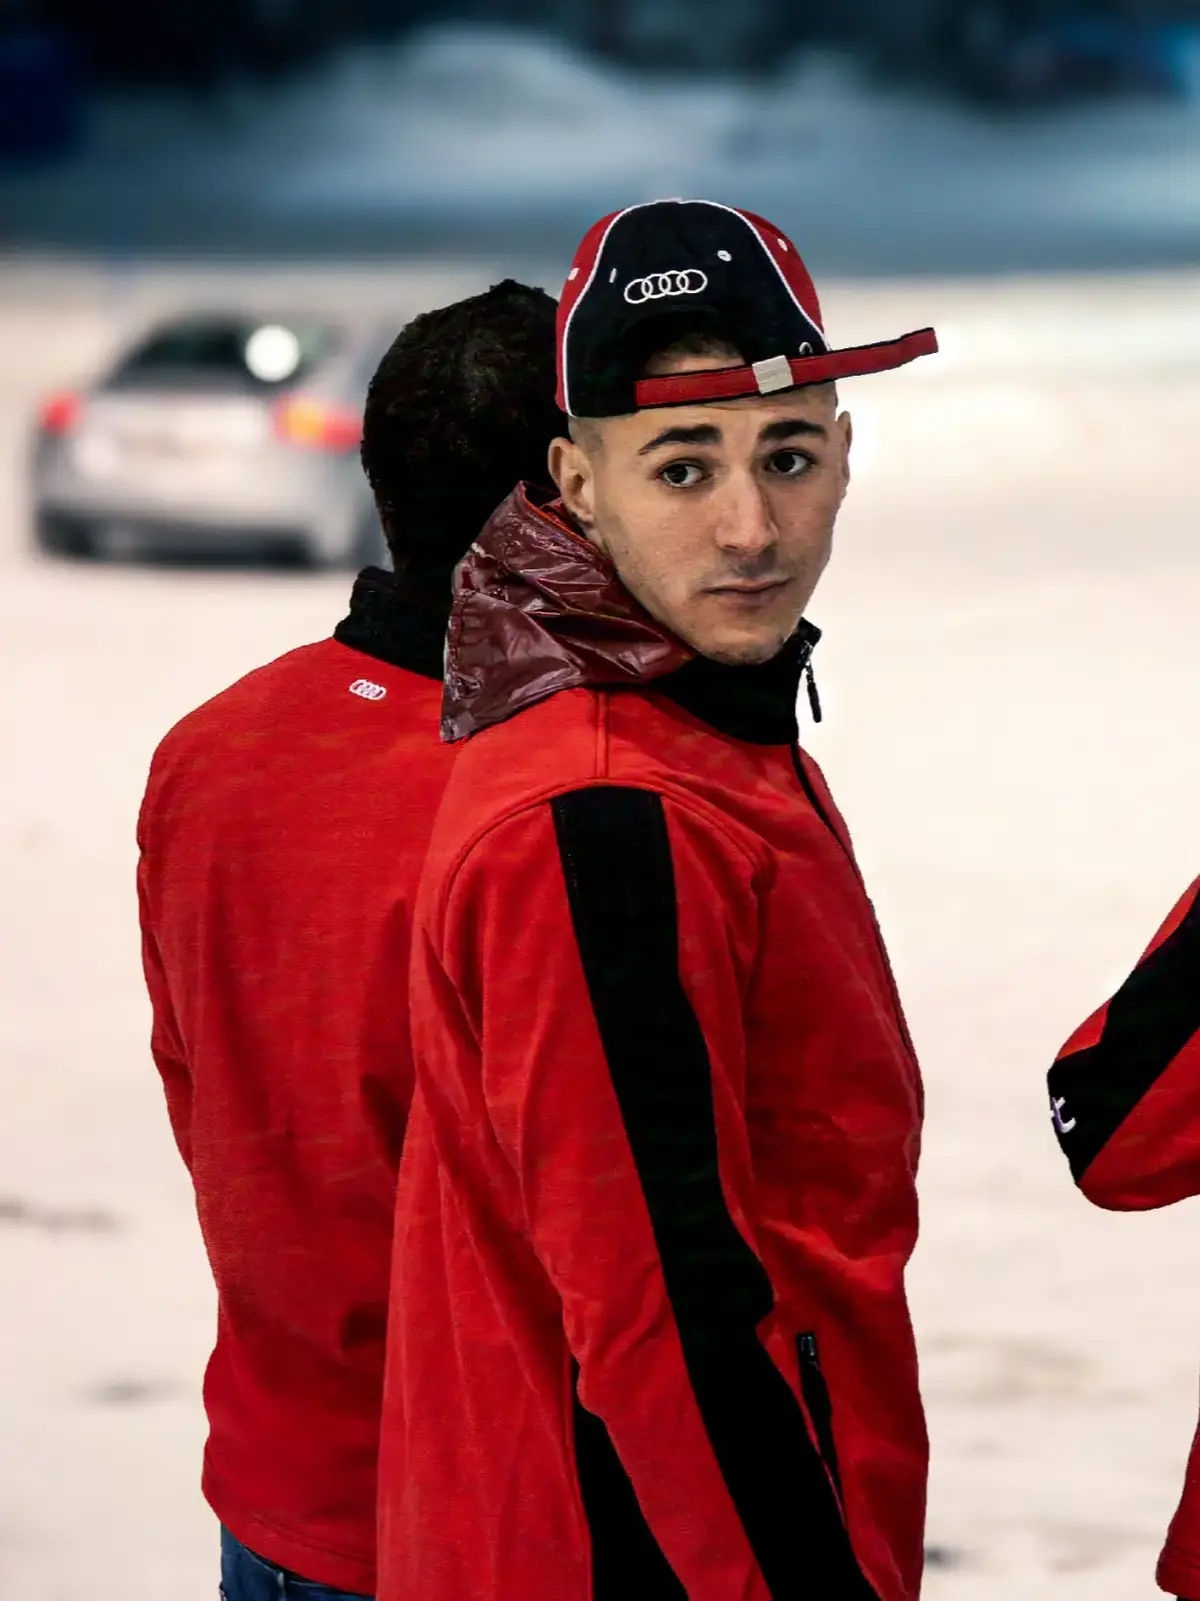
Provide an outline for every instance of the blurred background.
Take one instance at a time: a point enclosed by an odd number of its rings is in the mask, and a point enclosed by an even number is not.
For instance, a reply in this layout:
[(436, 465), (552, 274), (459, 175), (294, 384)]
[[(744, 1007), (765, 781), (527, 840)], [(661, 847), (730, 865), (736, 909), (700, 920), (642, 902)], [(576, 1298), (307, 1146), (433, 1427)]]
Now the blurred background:
[(760, 210), (795, 237), (818, 277), (833, 338), (850, 344), (936, 323), (944, 354), (902, 372), (845, 386), (856, 421), (856, 482), (814, 616), (827, 631), (816, 660), (827, 721), (807, 735), (848, 814), (891, 945), (929, 1081), (924, 1235), (911, 1278), (934, 1446), (928, 1594), (936, 1601), (1130, 1601), (1155, 1594), (1152, 1573), (1195, 1421), (1200, 1344), (1200, 1245), (1194, 1208), (1142, 1219), (1091, 1214), (1073, 1192), (1049, 1130), (1042, 1075), (1062, 1039), (1121, 979), (1197, 864), (1200, 560), (1193, 465), (1200, 415), (1200, 2), (1190, 0), (479, 0), (179, 0), (0, 0), (0, 1598), (12, 1601), (200, 1601), (216, 1594), (216, 1532), (199, 1496), (200, 1379), (214, 1323), (208, 1274), (147, 1048), (133, 899), (134, 819), (152, 747), (175, 718), (252, 666), (330, 630), (345, 608), (351, 571), (379, 548), (355, 453), (365, 378), (406, 318), (513, 273), (557, 290), (579, 234), (605, 210), (663, 194), (700, 194)]

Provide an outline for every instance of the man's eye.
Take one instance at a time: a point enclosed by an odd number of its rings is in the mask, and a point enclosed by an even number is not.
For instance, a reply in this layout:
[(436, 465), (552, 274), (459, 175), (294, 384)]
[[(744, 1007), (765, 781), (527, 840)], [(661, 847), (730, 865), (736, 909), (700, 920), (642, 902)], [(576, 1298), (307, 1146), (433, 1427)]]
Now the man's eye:
[(776, 451), (768, 460), (768, 470), (774, 474), (790, 478), (798, 477), (809, 471), (814, 464), (812, 458), (805, 453), (794, 450)]
[(694, 487), (703, 478), (703, 470), (697, 463), (675, 462), (663, 468), (659, 475), (660, 479), (671, 487), (682, 488)]

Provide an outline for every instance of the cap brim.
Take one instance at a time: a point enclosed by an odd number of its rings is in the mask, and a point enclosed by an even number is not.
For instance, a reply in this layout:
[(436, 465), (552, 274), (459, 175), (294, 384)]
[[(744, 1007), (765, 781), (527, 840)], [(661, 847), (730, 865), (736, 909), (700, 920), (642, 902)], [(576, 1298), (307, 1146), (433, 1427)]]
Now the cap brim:
[(735, 367), (691, 372), (639, 380), (636, 385), (637, 409), (693, 404), (736, 398), (748, 395), (782, 393), (790, 389), (890, 371), (938, 351), (937, 335), (931, 327), (889, 341), (832, 351), (816, 356), (788, 358)]

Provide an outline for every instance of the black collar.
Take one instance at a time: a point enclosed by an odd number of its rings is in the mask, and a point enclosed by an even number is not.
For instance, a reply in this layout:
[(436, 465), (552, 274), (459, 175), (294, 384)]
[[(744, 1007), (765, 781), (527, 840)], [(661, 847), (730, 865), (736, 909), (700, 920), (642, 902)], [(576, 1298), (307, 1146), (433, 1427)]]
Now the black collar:
[(810, 701), (815, 717), (819, 721), (819, 707), (812, 678), (811, 655), (822, 633), (804, 619), (799, 628), (778, 655), (764, 664), (749, 667), (727, 666), (699, 656), (675, 672), (644, 686), (653, 692), (663, 694), (697, 718), (730, 737), (757, 745), (791, 744), (798, 738), (797, 704), (802, 676), (808, 673)]
[(399, 668), (439, 681), (443, 679), (445, 639), (451, 604), (448, 586), (445, 595), (411, 585), (396, 574), (371, 566), (359, 574), (352, 591), (349, 614), (336, 627), (333, 637), (344, 645)]

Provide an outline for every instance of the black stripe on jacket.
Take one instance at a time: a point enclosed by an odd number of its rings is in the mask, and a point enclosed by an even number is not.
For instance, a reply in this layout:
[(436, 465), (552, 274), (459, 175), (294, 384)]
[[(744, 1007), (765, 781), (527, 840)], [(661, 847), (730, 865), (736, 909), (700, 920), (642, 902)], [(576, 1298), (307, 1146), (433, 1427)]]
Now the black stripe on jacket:
[(1054, 1126), (1077, 1181), (1200, 1028), (1200, 893), (1177, 928), (1144, 959), (1109, 1003), (1099, 1043), (1059, 1059), (1047, 1077), (1051, 1096), (1059, 1112)]
[(560, 796), (551, 803), (576, 939), (610, 1072), (647, 1205), (690, 1380), (716, 1459), (770, 1592), (779, 1601), (818, 1595), (825, 1601), (865, 1601), (874, 1594), (858, 1568), (830, 1481), (793, 1391), (764, 1348), (757, 1331), (775, 1299), (768, 1275), (733, 1223), (721, 1186), (710, 1064), (705, 1040), (679, 974), (675, 879), (665, 812), (658, 795), (635, 789), (600, 787)]
[[(574, 1407), (574, 1444), (581, 1491), (591, 1537), (592, 1553), (593, 1601), (687, 1601), (686, 1591), (666, 1560), (652, 1534), (603, 1421), (583, 1407), (576, 1392)], [(576, 1364), (573, 1376), (577, 1387), (578, 1371)]]

